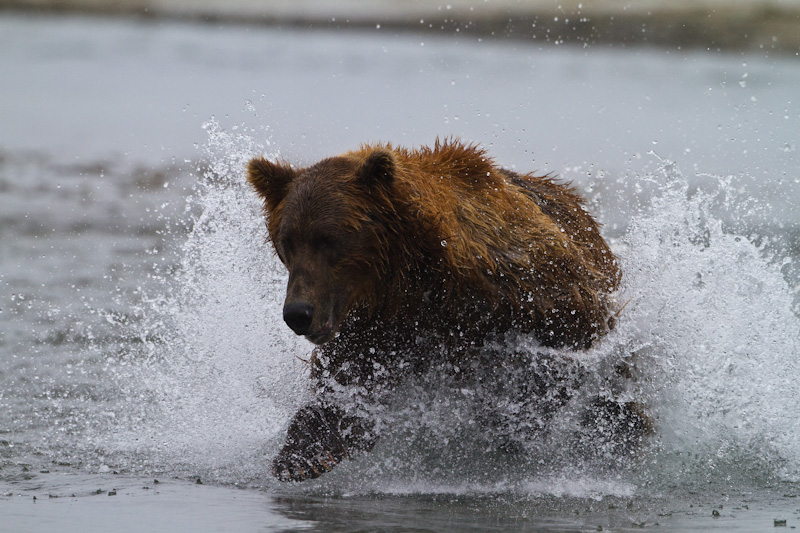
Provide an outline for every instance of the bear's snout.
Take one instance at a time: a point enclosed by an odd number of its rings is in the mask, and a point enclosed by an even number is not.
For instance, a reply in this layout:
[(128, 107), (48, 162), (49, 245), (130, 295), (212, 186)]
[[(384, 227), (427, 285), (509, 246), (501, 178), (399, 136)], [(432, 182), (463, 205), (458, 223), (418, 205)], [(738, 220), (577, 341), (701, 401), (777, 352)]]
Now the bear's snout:
[(314, 309), (312, 305), (300, 302), (302, 303), (292, 303), (284, 305), (283, 314), (284, 322), (298, 335), (309, 335), (314, 313)]

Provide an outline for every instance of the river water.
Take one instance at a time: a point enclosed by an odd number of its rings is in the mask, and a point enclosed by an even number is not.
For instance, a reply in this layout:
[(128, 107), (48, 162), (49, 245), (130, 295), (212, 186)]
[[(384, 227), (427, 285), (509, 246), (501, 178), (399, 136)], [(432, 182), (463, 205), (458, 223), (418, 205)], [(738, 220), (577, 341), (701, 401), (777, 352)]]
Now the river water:
[[(796, 58), (657, 49), (583, 48), (375, 32), (341, 33), (79, 18), (32, 18), (5, 14), (0, 20), (0, 406), (0, 531), (212, 530), (261, 531), (622, 531), (643, 529), (752, 531), (800, 524), (800, 211), (800, 64)], [(242, 181), (242, 165), (256, 153), (307, 163), (377, 139), (409, 145), (431, 144), (437, 136), (454, 135), (483, 143), (503, 166), (556, 173), (572, 181), (588, 197), (623, 265), (622, 311), (617, 330), (585, 356), (589, 369), (622, 354), (636, 354), (639, 375), (632, 393), (646, 405), (657, 431), (637, 457), (628, 461), (585, 461), (569, 444), (569, 415), (557, 419), (547, 440), (531, 444), (524, 457), (496, 455), (470, 423), (470, 391), (420, 386), (398, 401), (393, 426), (371, 455), (345, 464), (316, 482), (280, 485), (267, 472), (293, 411), (307, 398), (305, 364), (311, 346), (292, 335), (280, 316), (286, 274), (266, 246), (258, 202)]]

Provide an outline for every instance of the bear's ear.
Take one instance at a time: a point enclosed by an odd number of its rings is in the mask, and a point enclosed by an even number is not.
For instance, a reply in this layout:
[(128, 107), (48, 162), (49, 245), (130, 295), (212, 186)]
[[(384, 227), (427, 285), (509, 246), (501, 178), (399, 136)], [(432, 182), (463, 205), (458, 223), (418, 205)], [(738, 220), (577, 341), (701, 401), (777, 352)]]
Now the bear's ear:
[(272, 210), (282, 201), (286, 194), (289, 184), (295, 176), (295, 172), (290, 166), (282, 164), (276, 164), (269, 161), (262, 157), (251, 159), (247, 167), (247, 177), (248, 181), (254, 188), (259, 195), (264, 199), (267, 209)]
[(373, 186), (377, 184), (383, 184), (387, 185), (391, 183), (395, 176), (395, 160), (394, 155), (390, 151), (382, 149), (377, 149), (371, 153), (358, 171), (358, 177), (360, 182), (368, 186)]

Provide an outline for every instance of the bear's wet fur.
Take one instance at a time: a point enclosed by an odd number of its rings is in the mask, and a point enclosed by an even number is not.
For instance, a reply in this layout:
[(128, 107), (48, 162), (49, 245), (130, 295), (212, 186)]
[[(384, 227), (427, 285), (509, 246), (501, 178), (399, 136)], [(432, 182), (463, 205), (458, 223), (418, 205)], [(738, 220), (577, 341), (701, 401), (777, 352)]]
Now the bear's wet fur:
[(467, 367), (472, 354), (489, 340), (501, 340), (508, 334), (533, 335), (543, 347), (561, 348), (567, 361), (575, 350), (586, 349), (614, 326), (615, 308), (613, 297), (621, 276), (617, 261), (576, 190), (551, 178), (517, 173), (501, 168), (480, 147), (452, 140), (410, 151), (387, 144), (371, 145), (301, 168), (256, 157), (248, 164), (248, 180), (263, 200), (269, 238), (289, 274), (283, 319), (296, 332), (317, 345), (311, 358), (311, 375), (317, 402), (300, 410), (290, 424), (286, 444), (274, 460), (273, 473), (282, 480), (302, 480), (319, 476), (347, 457), (371, 449), (378, 436), (369, 413), (351, 411), (339, 398), (345, 396), (362, 398), (362, 405), (374, 404), (409, 373), (421, 373), (439, 364)]

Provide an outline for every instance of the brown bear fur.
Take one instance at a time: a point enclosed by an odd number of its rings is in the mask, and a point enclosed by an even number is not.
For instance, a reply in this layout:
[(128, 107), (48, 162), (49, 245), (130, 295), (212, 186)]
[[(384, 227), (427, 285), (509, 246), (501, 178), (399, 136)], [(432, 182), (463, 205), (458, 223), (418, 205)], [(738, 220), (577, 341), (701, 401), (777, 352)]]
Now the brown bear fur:
[(369, 420), (346, 415), (327, 392), (338, 387), (369, 391), (397, 383), (401, 373), (422, 370), (440, 359), (463, 365), (471, 349), (507, 333), (533, 334), (543, 346), (585, 349), (613, 326), (614, 307), (611, 296), (621, 280), (617, 261), (575, 190), (548, 177), (518, 174), (497, 166), (481, 148), (456, 141), (437, 142), (434, 147), (409, 150), (388, 145), (365, 145), (358, 149), (301, 169), (255, 157), (248, 165), (248, 180), (263, 200), (270, 241), (289, 272), (284, 318), (293, 330), (319, 345), (312, 356), (312, 375), (320, 402), (299, 412), (290, 426), (286, 445), (274, 462), (274, 473), (281, 479), (301, 480), (321, 474), (353, 452), (370, 448), (375, 439)]

